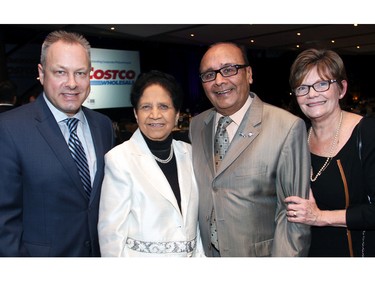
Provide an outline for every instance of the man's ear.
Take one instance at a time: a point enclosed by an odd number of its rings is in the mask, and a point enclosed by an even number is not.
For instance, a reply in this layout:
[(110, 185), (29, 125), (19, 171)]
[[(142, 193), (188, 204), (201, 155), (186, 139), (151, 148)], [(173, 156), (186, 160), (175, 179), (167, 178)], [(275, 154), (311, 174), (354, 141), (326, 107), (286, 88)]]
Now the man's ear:
[(42, 65), (40, 64), (38, 64), (39, 82), (40, 80), (41, 85), (43, 85), (44, 81), (44, 70)]

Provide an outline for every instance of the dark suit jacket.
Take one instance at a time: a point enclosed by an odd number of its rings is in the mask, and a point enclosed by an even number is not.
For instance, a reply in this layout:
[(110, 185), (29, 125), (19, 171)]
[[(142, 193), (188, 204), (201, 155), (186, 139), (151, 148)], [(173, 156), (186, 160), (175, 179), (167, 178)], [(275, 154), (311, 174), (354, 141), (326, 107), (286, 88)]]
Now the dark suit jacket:
[(2, 113), (10, 110), (15, 108), (15, 106), (11, 105), (0, 105), (0, 113)]
[(0, 115), (0, 256), (100, 256), (97, 228), (99, 200), (104, 170), (104, 154), (114, 146), (114, 137), (111, 120), (106, 116), (83, 107), (91, 131), (97, 159), (97, 171), (90, 200), (86, 199), (75, 162), (71, 156), (67, 144), (55, 119), (44, 100), (41, 94), (36, 101)]
[(193, 151), (193, 165), (199, 189), (199, 222), (203, 245), (207, 256), (211, 256), (210, 227), (210, 218), (213, 205), (215, 207), (218, 237), (221, 257), (273, 256), (307, 256), (310, 244), (310, 226), (288, 222), (286, 216), (286, 206), (283, 201), (287, 196), (295, 195), (307, 198), (309, 193), (310, 157), (306, 135), (306, 128), (303, 120), (279, 108), (262, 102), (259, 97), (252, 93), (253, 100), (240, 125), (218, 170), (214, 168), (213, 143), (215, 127), (214, 118), (217, 111), (210, 109), (193, 118), (190, 127), (190, 134)]

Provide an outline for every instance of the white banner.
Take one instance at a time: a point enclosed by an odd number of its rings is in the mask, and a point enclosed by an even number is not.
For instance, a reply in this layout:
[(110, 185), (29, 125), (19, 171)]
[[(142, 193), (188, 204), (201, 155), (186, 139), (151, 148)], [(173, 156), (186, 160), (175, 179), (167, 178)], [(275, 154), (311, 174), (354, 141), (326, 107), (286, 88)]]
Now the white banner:
[(130, 96), (131, 87), (140, 73), (140, 68), (139, 51), (129, 51), (105, 49), (91, 48), (91, 55), (92, 67), (90, 75), (91, 92), (83, 105), (92, 109), (116, 108), (123, 107), (131, 107)]

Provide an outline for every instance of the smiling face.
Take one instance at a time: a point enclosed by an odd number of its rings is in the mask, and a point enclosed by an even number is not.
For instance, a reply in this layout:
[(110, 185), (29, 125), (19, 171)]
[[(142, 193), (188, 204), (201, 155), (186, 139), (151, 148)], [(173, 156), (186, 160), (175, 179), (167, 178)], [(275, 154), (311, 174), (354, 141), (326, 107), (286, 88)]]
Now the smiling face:
[[(218, 72), (215, 80), (208, 82), (202, 84), (206, 95), (218, 112), (226, 116), (232, 115), (240, 109), (245, 103), (249, 95), (250, 85), (252, 82), (252, 71), (250, 66), (245, 68), (239, 69), (236, 75), (229, 77), (224, 77)], [(216, 70), (228, 65), (235, 64), (241, 65), (245, 64), (241, 51), (237, 46), (227, 43), (222, 43), (212, 47), (206, 52), (201, 61), (200, 70), (201, 73), (212, 70)]]
[[(316, 92), (311, 86), (309, 92), (306, 96), (297, 97), (297, 101), (303, 113), (311, 120), (320, 120), (326, 118), (330, 115), (337, 110), (340, 110), (339, 100), (343, 98), (346, 92), (347, 86), (347, 81), (342, 79), (341, 83), (343, 87), (342, 90), (336, 83), (332, 83), (327, 91), (321, 92)], [(312, 85), (317, 82), (324, 80), (332, 79), (335, 77), (320, 77), (315, 66), (305, 76), (302, 82), (303, 85)]]
[(170, 135), (178, 120), (179, 114), (174, 107), (170, 94), (163, 87), (158, 84), (152, 84), (145, 89), (134, 112), (139, 128), (146, 137), (155, 141), (163, 141)]
[(70, 44), (62, 41), (58, 41), (50, 46), (47, 52), (45, 65), (38, 64), (39, 78), (47, 98), (57, 109), (65, 113), (69, 116), (72, 116), (77, 113), (83, 103), (86, 99), (90, 92), (90, 64), (89, 57), (85, 49), (79, 44)]

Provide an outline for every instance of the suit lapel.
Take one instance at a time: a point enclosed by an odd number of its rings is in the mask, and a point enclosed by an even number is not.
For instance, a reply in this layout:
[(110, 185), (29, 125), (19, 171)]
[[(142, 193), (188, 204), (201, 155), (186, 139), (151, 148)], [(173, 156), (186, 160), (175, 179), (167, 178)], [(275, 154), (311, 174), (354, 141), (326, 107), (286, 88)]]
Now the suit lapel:
[[(167, 179), (155, 160), (140, 132), (138, 128), (131, 138), (135, 141), (134, 150), (135, 158), (139, 159), (141, 167), (149, 167), (150, 171), (147, 176), (150, 187), (156, 190), (177, 209), (179, 210), (178, 204), (174, 194), (171, 188)], [(144, 171), (140, 171), (144, 176)]]
[(240, 125), (235, 135), (232, 140), (229, 148), (217, 172), (217, 175), (223, 171), (240, 156), (243, 151), (251, 144), (258, 135), (260, 133), (263, 108), (262, 104), (259, 98), (255, 96)]
[(84, 113), (89, 126), (93, 142), (96, 158), (97, 164), (97, 168), (94, 179), (90, 198), (90, 202), (92, 201), (101, 185), (100, 179), (102, 178), (104, 165), (104, 159), (103, 155), (104, 155), (102, 139), (100, 134), (100, 128), (98, 128), (91, 115), (90, 112), (83, 108)]
[(68, 146), (54, 117), (44, 100), (42, 95), (35, 101), (37, 110), (35, 118), (39, 122), (37, 128), (52, 150), (64, 168), (66, 172), (71, 178), (74, 184), (80, 191), (84, 197), (86, 197), (79, 174), (78, 175), (78, 170), (73, 158), (71, 156)]
[(205, 156), (208, 161), (207, 165), (209, 165), (212, 175), (216, 174), (215, 173), (214, 158), (213, 152), (214, 154), (213, 143), (214, 133), (215, 129), (214, 118), (216, 111), (212, 110), (204, 122), (205, 125), (202, 131), (202, 135), (201, 136), (202, 140), (202, 145), (204, 149)]
[[(192, 179), (192, 174), (193, 172), (191, 168), (192, 167), (190, 163), (191, 161), (188, 155), (186, 150), (184, 150), (182, 146), (179, 145), (174, 141), (175, 154), (177, 162), (177, 168), (179, 183), (181, 198), (181, 212), (186, 226), (187, 215), (189, 211), (189, 205), (192, 187), (193, 186)], [(178, 208), (178, 206), (175, 207)]]

